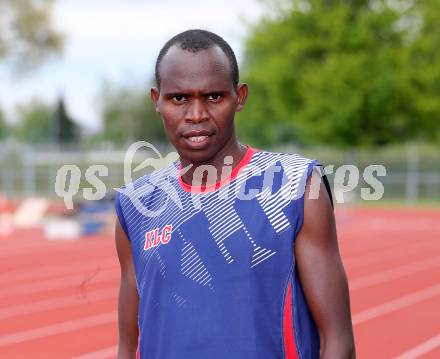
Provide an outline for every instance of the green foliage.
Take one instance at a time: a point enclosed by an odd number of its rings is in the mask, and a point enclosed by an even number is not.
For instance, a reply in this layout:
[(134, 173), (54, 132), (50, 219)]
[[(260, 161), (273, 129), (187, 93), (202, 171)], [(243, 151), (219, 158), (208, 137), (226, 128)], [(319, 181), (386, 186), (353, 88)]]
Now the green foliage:
[(16, 137), (28, 143), (48, 143), (51, 138), (51, 130), (52, 112), (50, 107), (46, 104), (37, 99), (33, 99), (29, 103), (17, 106), (17, 112), (20, 120), (13, 130)]
[(0, 59), (7, 59), (11, 60), (15, 67), (20, 70), (33, 68), (38, 65), (49, 56), (55, 53), (59, 53), (63, 46), (63, 37), (60, 33), (53, 29), (51, 21), (51, 12), (54, 0), (0, 0)]
[[(438, 95), (438, 68), (439, 44), (438, 3), (434, 7), (435, 0), (424, 0), (424, 4), (436, 10), (430, 21), (421, 9), (421, 5), (406, 7), (398, 2), (357, 0), (320, 0), (292, 1), (266, 1), (272, 8), (271, 15), (264, 18), (254, 28), (245, 45), (244, 81), (250, 84), (250, 95), (247, 107), (238, 117), (237, 126), (240, 137), (259, 146), (290, 142), (302, 144), (327, 144), (343, 146), (362, 146), (379, 145), (421, 138), (432, 138), (433, 129), (439, 130), (440, 101)], [(431, 31), (422, 30), (423, 35), (417, 34), (416, 30), (419, 19), (425, 19)], [(413, 66), (415, 60), (429, 62), (433, 69)], [(428, 54), (422, 56), (417, 48), (424, 43)], [(425, 90), (423, 95), (414, 85), (416, 81)]]
[(79, 127), (67, 112), (66, 107), (64, 103), (64, 99), (62, 97), (57, 100), (56, 108), (52, 116), (51, 131), (53, 134), (52, 139), (59, 144), (74, 144), (78, 142), (80, 134), (80, 130)]
[(104, 120), (104, 127), (103, 138), (117, 144), (125, 144), (140, 140), (147, 141), (153, 143), (165, 141), (165, 135), (162, 122), (160, 117), (156, 112), (154, 107), (145, 90), (141, 90), (137, 88), (116, 87), (106, 84), (102, 92), (102, 116)]
[(5, 117), (2, 110), (0, 108), (0, 140), (6, 137), (8, 133), (8, 128), (5, 119)]
[(25, 142), (34, 144), (39, 143), (56, 143), (60, 145), (74, 145), (78, 143), (80, 134), (80, 128), (70, 116), (66, 110), (63, 98), (59, 98), (54, 109), (50, 106), (38, 99), (34, 99), (27, 103), (17, 106), (17, 113), (19, 121), (15, 126), (13, 133), (15, 136)]
[(418, 5), (414, 12), (414, 16), (418, 16), (420, 23), (420, 28), (417, 41), (413, 43), (410, 49), (409, 60), (409, 69), (411, 82), (416, 96), (414, 96), (414, 104), (417, 110), (419, 122), (428, 130), (429, 134), (428, 138), (433, 138), (440, 142), (440, 20), (440, 1), (430, 0), (419, 0)]

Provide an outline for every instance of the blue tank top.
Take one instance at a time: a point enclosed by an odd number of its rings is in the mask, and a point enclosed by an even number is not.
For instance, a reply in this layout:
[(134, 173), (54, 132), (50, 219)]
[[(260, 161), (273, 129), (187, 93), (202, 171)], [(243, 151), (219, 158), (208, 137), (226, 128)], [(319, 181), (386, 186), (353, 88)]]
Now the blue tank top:
[(180, 179), (178, 162), (153, 172), (122, 188), (116, 195), (115, 208), (120, 223), (130, 241), (135, 270), (139, 299), (138, 316), (140, 357), (147, 359), (254, 359), (297, 358), (306, 359), (319, 357), (319, 339), (316, 327), (306, 303), (295, 266), (294, 242), (303, 220), (305, 183), (316, 162), (297, 155), (257, 151), (249, 147), (246, 154), (227, 179), (211, 187), (202, 189), (189, 186)]

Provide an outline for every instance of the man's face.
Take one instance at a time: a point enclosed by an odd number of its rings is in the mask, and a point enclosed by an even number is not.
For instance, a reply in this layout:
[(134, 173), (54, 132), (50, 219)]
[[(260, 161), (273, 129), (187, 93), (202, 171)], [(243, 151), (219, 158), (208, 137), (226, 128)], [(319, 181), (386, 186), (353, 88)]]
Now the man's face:
[(235, 113), (243, 107), (247, 93), (247, 86), (243, 84), (235, 89), (232, 82), (231, 67), (227, 57), (219, 47), (214, 47), (194, 53), (173, 46), (167, 52), (160, 65), (160, 90), (153, 88), (150, 93), (157, 110), (162, 116), (167, 137), (179, 153), (182, 159), (192, 162), (205, 162), (214, 158), (217, 153), (236, 141), (233, 121)]

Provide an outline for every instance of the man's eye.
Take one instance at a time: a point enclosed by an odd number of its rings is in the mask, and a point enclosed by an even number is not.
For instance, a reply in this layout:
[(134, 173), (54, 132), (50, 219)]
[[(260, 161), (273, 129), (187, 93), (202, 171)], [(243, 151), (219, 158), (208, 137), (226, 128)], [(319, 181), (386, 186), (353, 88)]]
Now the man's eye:
[(217, 102), (221, 100), (221, 95), (217, 93), (212, 93), (214, 94), (210, 94), (208, 97), (208, 98), (210, 101), (214, 101)]
[(185, 96), (181, 95), (176, 95), (172, 97), (172, 100), (175, 102), (179, 102), (177, 103), (184, 102), (186, 100)]

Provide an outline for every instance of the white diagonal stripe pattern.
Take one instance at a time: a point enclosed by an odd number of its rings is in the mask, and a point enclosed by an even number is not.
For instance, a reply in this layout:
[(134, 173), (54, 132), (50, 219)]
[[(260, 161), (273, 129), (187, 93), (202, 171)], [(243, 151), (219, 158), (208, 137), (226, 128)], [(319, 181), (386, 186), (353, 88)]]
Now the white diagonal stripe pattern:
[(190, 279), (203, 286), (210, 284), (209, 286), (212, 287), (212, 277), (191, 242), (187, 241), (182, 234), (180, 230), (178, 230), (179, 235), (182, 239), (183, 245), (181, 252), (181, 270), (182, 274)]

